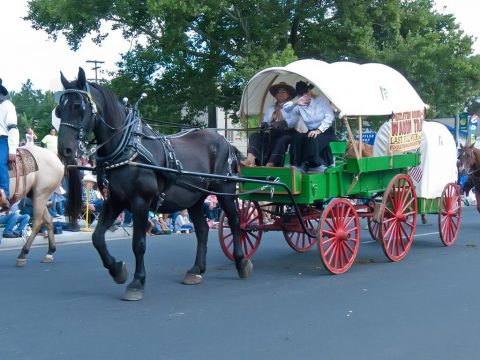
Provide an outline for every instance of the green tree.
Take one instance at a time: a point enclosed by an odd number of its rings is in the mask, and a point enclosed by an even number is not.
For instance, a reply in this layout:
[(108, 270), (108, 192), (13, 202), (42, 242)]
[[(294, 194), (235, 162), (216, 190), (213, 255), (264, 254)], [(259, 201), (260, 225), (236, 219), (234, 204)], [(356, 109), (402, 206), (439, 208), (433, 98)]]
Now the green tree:
[(86, 36), (91, 36), (99, 43), (108, 35), (100, 32), (101, 21), (109, 21), (113, 29), (121, 29), (126, 39), (139, 39), (133, 49), (124, 55), (117, 78), (110, 85), (120, 95), (129, 94), (132, 99), (144, 90), (150, 94), (143, 109), (149, 117), (170, 121), (191, 121), (198, 114), (219, 105), (231, 113), (237, 112), (242, 89), (249, 77), (259, 70), (273, 64), (282, 65), (297, 58), (316, 58), (330, 62), (344, 60), (359, 62), (381, 62), (396, 68), (410, 80), (425, 101), (431, 105), (431, 115), (450, 115), (459, 110), (467, 98), (479, 93), (480, 70), (472, 52), (472, 39), (464, 34), (452, 16), (440, 14), (433, 10), (433, 0), (229, 0), (85, 0), (79, 8), (77, 0), (30, 0), (26, 19), (32, 21), (34, 28), (44, 30), (54, 38), (60, 34), (64, 34), (74, 50)]
[(27, 126), (33, 128), (38, 137), (39, 140), (48, 133), (50, 128), (52, 127), (51, 120), (51, 110), (55, 107), (53, 93), (48, 90), (45, 94), (40, 90), (33, 89), (31, 80), (27, 80), (27, 82), (22, 85), (21, 90), (19, 93), (12, 92), (12, 101), (15, 105), (17, 113), (18, 125), (21, 139), (23, 139)]

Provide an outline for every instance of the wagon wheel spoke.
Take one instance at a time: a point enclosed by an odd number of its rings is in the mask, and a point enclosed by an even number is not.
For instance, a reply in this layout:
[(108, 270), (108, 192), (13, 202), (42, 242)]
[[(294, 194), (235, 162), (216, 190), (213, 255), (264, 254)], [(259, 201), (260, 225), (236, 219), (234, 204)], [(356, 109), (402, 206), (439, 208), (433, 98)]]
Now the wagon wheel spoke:
[(414, 204), (415, 199), (412, 197), (408, 202), (408, 203), (404, 205), (402, 209), (402, 213), (403, 213), (408, 209), (410, 208), (410, 204), (411, 206), (413, 202)]

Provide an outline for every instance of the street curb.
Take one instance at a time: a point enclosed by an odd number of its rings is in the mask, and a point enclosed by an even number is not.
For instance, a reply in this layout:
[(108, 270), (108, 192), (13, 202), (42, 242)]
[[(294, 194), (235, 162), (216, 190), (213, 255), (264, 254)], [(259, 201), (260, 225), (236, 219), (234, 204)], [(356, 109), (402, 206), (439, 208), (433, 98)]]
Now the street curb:
[[(56, 245), (62, 245), (72, 243), (80, 243), (91, 242), (92, 232), (84, 232), (80, 231), (76, 232), (71, 232), (65, 231), (61, 234), (56, 234), (55, 239)], [(15, 249), (21, 249), (25, 243), (21, 237), (19, 238), (1, 238), (0, 247), (0, 251), (5, 251)], [(131, 237), (121, 228), (120, 228), (115, 231), (107, 231), (105, 235), (106, 240), (118, 240)], [(37, 235), (32, 244), (32, 248), (39, 247), (43, 247), (48, 245), (48, 238), (46, 238), (41, 235)]]

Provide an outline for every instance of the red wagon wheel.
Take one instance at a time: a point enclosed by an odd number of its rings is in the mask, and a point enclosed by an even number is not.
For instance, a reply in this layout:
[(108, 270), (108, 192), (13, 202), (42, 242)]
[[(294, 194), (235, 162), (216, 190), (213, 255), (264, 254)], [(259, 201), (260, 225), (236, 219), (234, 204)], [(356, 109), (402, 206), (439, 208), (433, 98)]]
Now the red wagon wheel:
[(456, 240), (460, 226), (461, 218), (461, 200), (459, 188), (455, 183), (450, 183), (445, 186), (439, 201), (438, 226), (441, 240), (445, 246), (450, 246), (454, 244)]
[[(240, 244), (244, 251), (246, 259), (250, 259), (258, 248), (262, 236), (263, 218), (261, 209), (257, 202), (251, 201), (241, 201), (235, 200), (239, 215), (240, 227)], [(230, 260), (234, 261), (233, 250), (233, 235), (224, 212), (222, 212), (219, 221), (219, 239), (221, 247), (224, 253)]]
[[(310, 237), (304, 232), (298, 219), (296, 217), (291, 219), (299, 230), (294, 231), (290, 230), (283, 230), (283, 234), (288, 245), (294, 250), (300, 253), (304, 253), (313, 247), (317, 240), (317, 237)], [(320, 214), (317, 210), (315, 213), (306, 214), (302, 214), (305, 226), (309, 232), (313, 233), (317, 233), (320, 222)]]
[(386, 256), (392, 261), (400, 261), (406, 256), (412, 244), (416, 228), (417, 214), (417, 199), (414, 186), (409, 176), (401, 174), (394, 177), (389, 184), (383, 196), (380, 232), (380, 236), (383, 250)]
[(358, 215), (353, 205), (347, 199), (334, 199), (323, 212), (321, 219), (318, 246), (322, 261), (327, 270), (334, 274), (340, 274), (346, 272), (354, 262), (358, 252), (360, 243), (360, 228)]
[(368, 229), (371, 236), (374, 240), (379, 241), (380, 239), (380, 228), (378, 222), (373, 220), (370, 216), (369, 218), (367, 218)]

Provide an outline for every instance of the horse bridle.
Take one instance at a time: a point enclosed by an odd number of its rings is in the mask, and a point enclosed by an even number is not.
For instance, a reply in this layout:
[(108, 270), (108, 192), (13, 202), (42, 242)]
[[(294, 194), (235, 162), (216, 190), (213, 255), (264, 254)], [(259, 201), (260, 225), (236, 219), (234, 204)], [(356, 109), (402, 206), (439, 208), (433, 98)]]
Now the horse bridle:
[[(88, 146), (87, 131), (83, 126), (84, 122), (86, 105), (85, 107), (84, 95), (87, 99), (87, 102), (90, 106), (91, 110), (91, 114), (89, 120), (93, 120), (92, 128), (94, 127), (98, 116), (97, 106), (93, 100), (88, 83), (86, 85), (86, 90), (74, 89), (65, 89), (60, 99), (59, 104), (61, 104), (63, 96), (66, 94), (79, 94), (81, 99), (81, 117), (80, 126), (68, 122), (60, 121), (60, 127), (63, 125), (74, 129), (78, 131), (78, 143), (79, 141), (78, 150), (83, 155), (89, 152), (89, 156), (97, 151), (95, 146), (89, 151), (87, 151)], [(76, 156), (80, 155), (77, 152)]]
[(64, 125), (65, 126), (70, 127), (78, 131), (78, 140), (79, 144), (76, 156), (85, 154), (89, 156), (94, 154), (114, 137), (122, 132), (126, 128), (131, 127), (132, 123), (127, 123), (123, 126), (119, 128), (115, 128), (108, 124), (99, 113), (95, 102), (91, 94), (89, 85), (87, 81), (86, 86), (86, 90), (74, 89), (65, 89), (59, 102), (60, 104), (64, 94), (79, 94), (81, 99), (81, 119), (80, 123), (84, 125), (84, 115), (86, 107), (84, 99), (84, 95), (87, 99), (87, 103), (90, 105), (91, 111), (90, 119), (94, 121), (90, 123), (93, 129), (97, 120), (99, 120), (107, 127), (111, 130), (118, 130), (112, 136), (102, 143), (92, 146), (89, 151), (88, 148), (89, 142), (87, 137), (89, 132), (81, 124), (80, 126), (67, 122), (61, 121), (60, 126)]

